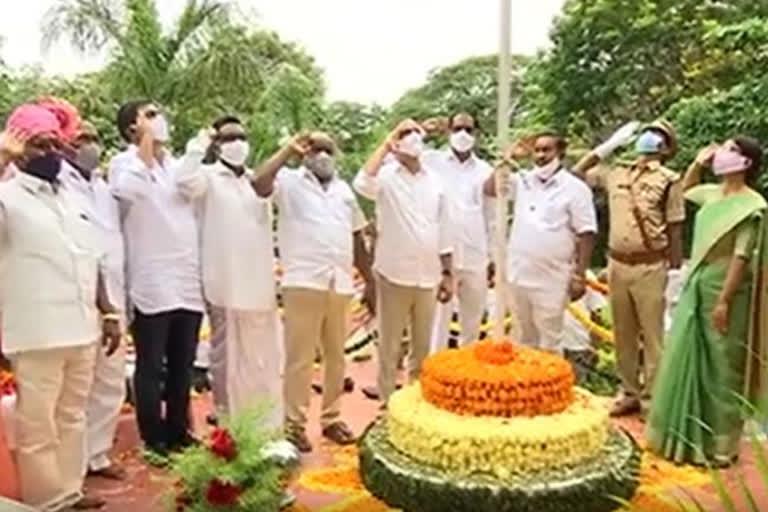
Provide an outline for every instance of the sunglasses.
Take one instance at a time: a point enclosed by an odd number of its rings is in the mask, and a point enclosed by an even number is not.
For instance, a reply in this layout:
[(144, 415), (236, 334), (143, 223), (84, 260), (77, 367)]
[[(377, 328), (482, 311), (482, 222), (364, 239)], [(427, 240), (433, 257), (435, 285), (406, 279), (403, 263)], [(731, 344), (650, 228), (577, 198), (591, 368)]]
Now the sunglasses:
[(421, 133), (415, 128), (408, 128), (401, 131), (398, 136), (399, 139), (402, 139), (414, 133)]
[(222, 134), (217, 137), (218, 142), (224, 143), (238, 141), (247, 141), (247, 138), (245, 134)]
[(53, 138), (33, 138), (26, 143), (32, 148), (43, 152), (52, 151), (56, 151), (61, 150), (63, 146), (60, 140)]
[(453, 133), (457, 133), (461, 131), (464, 131), (469, 134), (473, 134), (475, 130), (474, 127), (457, 125), (459, 126), (453, 126), (451, 129)]

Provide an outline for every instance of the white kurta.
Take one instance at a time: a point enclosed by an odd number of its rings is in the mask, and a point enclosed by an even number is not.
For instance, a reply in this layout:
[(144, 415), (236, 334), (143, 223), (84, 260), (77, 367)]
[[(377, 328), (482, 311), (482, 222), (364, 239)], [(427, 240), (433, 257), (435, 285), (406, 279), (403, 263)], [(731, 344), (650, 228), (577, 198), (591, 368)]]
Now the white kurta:
[[(70, 190), (97, 229), (105, 255), (101, 267), (111, 304), (123, 311), (125, 311), (124, 248), (120, 225), (118, 204), (102, 176), (94, 175), (88, 181), (69, 164), (63, 162), (60, 178), (65, 187)], [(93, 383), (91, 388), (87, 410), (87, 426), (86, 449), (88, 469), (98, 471), (106, 468), (111, 465), (108, 455), (112, 448), (122, 406), (125, 399), (125, 350), (123, 344), (117, 352), (108, 357), (103, 350), (98, 351)]]
[(239, 177), (221, 163), (201, 165), (202, 155), (191, 151), (182, 160), (176, 178), (179, 191), (187, 199), (195, 201), (199, 209), (203, 288), (211, 329), (209, 358), (216, 409), (221, 413), (233, 414), (269, 401), (271, 408), (267, 423), (277, 429), (282, 423), (280, 364), (280, 347), (278, 333), (278, 316), (274, 278), (274, 251), (272, 229), (271, 202), (258, 197), (250, 184), (250, 172)]
[(456, 274), (457, 292), (450, 303), (438, 305), (431, 341), (431, 352), (446, 348), (449, 336), (451, 317), (457, 311), (461, 328), (458, 342), (463, 346), (478, 339), (482, 318), (486, 308), (487, 287), (487, 269), (490, 258), (490, 243), (492, 231), (493, 202), (483, 194), (483, 184), (492, 173), (492, 167), (485, 161), (473, 154), (464, 161), (460, 161), (451, 148), (439, 151), (426, 151), (422, 158), (426, 165), (434, 170), (442, 181), (454, 209), (452, 217), (456, 237), (453, 259)]

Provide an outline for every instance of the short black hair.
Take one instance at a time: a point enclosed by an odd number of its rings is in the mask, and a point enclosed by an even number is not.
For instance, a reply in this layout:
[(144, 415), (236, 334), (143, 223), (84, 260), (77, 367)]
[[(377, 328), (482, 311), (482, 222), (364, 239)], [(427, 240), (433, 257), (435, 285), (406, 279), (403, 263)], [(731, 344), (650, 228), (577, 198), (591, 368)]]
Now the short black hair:
[(559, 132), (552, 130), (545, 130), (536, 134), (535, 136), (538, 141), (539, 138), (546, 137), (553, 138), (556, 142), (556, 146), (561, 155), (563, 155), (566, 153), (568, 145), (567, 140)]
[(475, 115), (470, 112), (466, 111), (459, 111), (452, 114), (449, 118), (449, 128), (453, 127), (455, 119), (460, 116), (466, 116), (470, 117), (473, 121), (473, 125), (476, 130), (479, 129), (478, 121)]
[(211, 126), (218, 132), (224, 125), (231, 124), (244, 125), (239, 118), (233, 115), (226, 115), (217, 119)]
[(755, 185), (757, 177), (761, 170), (762, 166), (763, 150), (759, 142), (754, 138), (743, 135), (738, 135), (732, 139), (739, 149), (740, 153), (751, 161), (750, 167), (746, 169), (746, 181), (751, 186)]
[(119, 133), (125, 141), (130, 142), (131, 140), (131, 133), (130, 129), (132, 125), (136, 123), (139, 111), (144, 107), (155, 103), (151, 100), (147, 99), (131, 100), (122, 105), (118, 111), (116, 121)]

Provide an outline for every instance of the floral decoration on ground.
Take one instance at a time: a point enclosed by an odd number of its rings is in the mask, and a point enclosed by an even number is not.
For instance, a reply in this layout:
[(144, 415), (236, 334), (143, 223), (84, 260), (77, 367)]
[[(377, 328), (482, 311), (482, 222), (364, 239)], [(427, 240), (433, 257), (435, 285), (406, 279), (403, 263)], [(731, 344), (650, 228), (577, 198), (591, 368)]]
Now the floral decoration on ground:
[(276, 450), (275, 434), (262, 427), (266, 412), (262, 410), (244, 413), (225, 423), (223, 427), (214, 429), (209, 437), (199, 446), (190, 448), (183, 453), (172, 458), (171, 471), (177, 479), (169, 499), (169, 509), (178, 512), (250, 512), (256, 510), (267, 512), (278, 512), (287, 472)]
[(504, 479), (512, 473), (523, 474), (577, 463), (598, 453), (608, 437), (608, 412), (595, 397), (578, 389), (574, 391), (575, 399), (570, 407), (561, 413), (547, 416), (506, 418), (498, 417), (466, 417), (439, 409), (424, 399), (419, 385), (415, 384), (395, 393), (389, 403), (387, 421), (390, 442), (401, 452), (421, 462), (460, 473), (487, 472)]
[(424, 397), (437, 408), (468, 416), (501, 416), (506, 417), (547, 415), (562, 412), (570, 406), (573, 400), (574, 373), (570, 364), (556, 355), (521, 346), (512, 348), (494, 348), (492, 341), (482, 341), (472, 346), (455, 350), (441, 351), (427, 358), (422, 367), (421, 384)]

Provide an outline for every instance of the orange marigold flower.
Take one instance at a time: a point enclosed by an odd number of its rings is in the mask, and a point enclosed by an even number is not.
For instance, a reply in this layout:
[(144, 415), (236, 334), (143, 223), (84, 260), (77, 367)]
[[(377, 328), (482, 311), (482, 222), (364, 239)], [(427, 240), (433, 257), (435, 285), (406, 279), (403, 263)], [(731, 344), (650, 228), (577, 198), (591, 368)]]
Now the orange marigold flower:
[(435, 406), (458, 414), (500, 416), (504, 417), (548, 415), (564, 411), (574, 400), (573, 387), (575, 380), (571, 365), (559, 356), (506, 342), (498, 344), (488, 341), (482, 341), (471, 347), (440, 352), (430, 357), (424, 362), (420, 379), (424, 397)]

